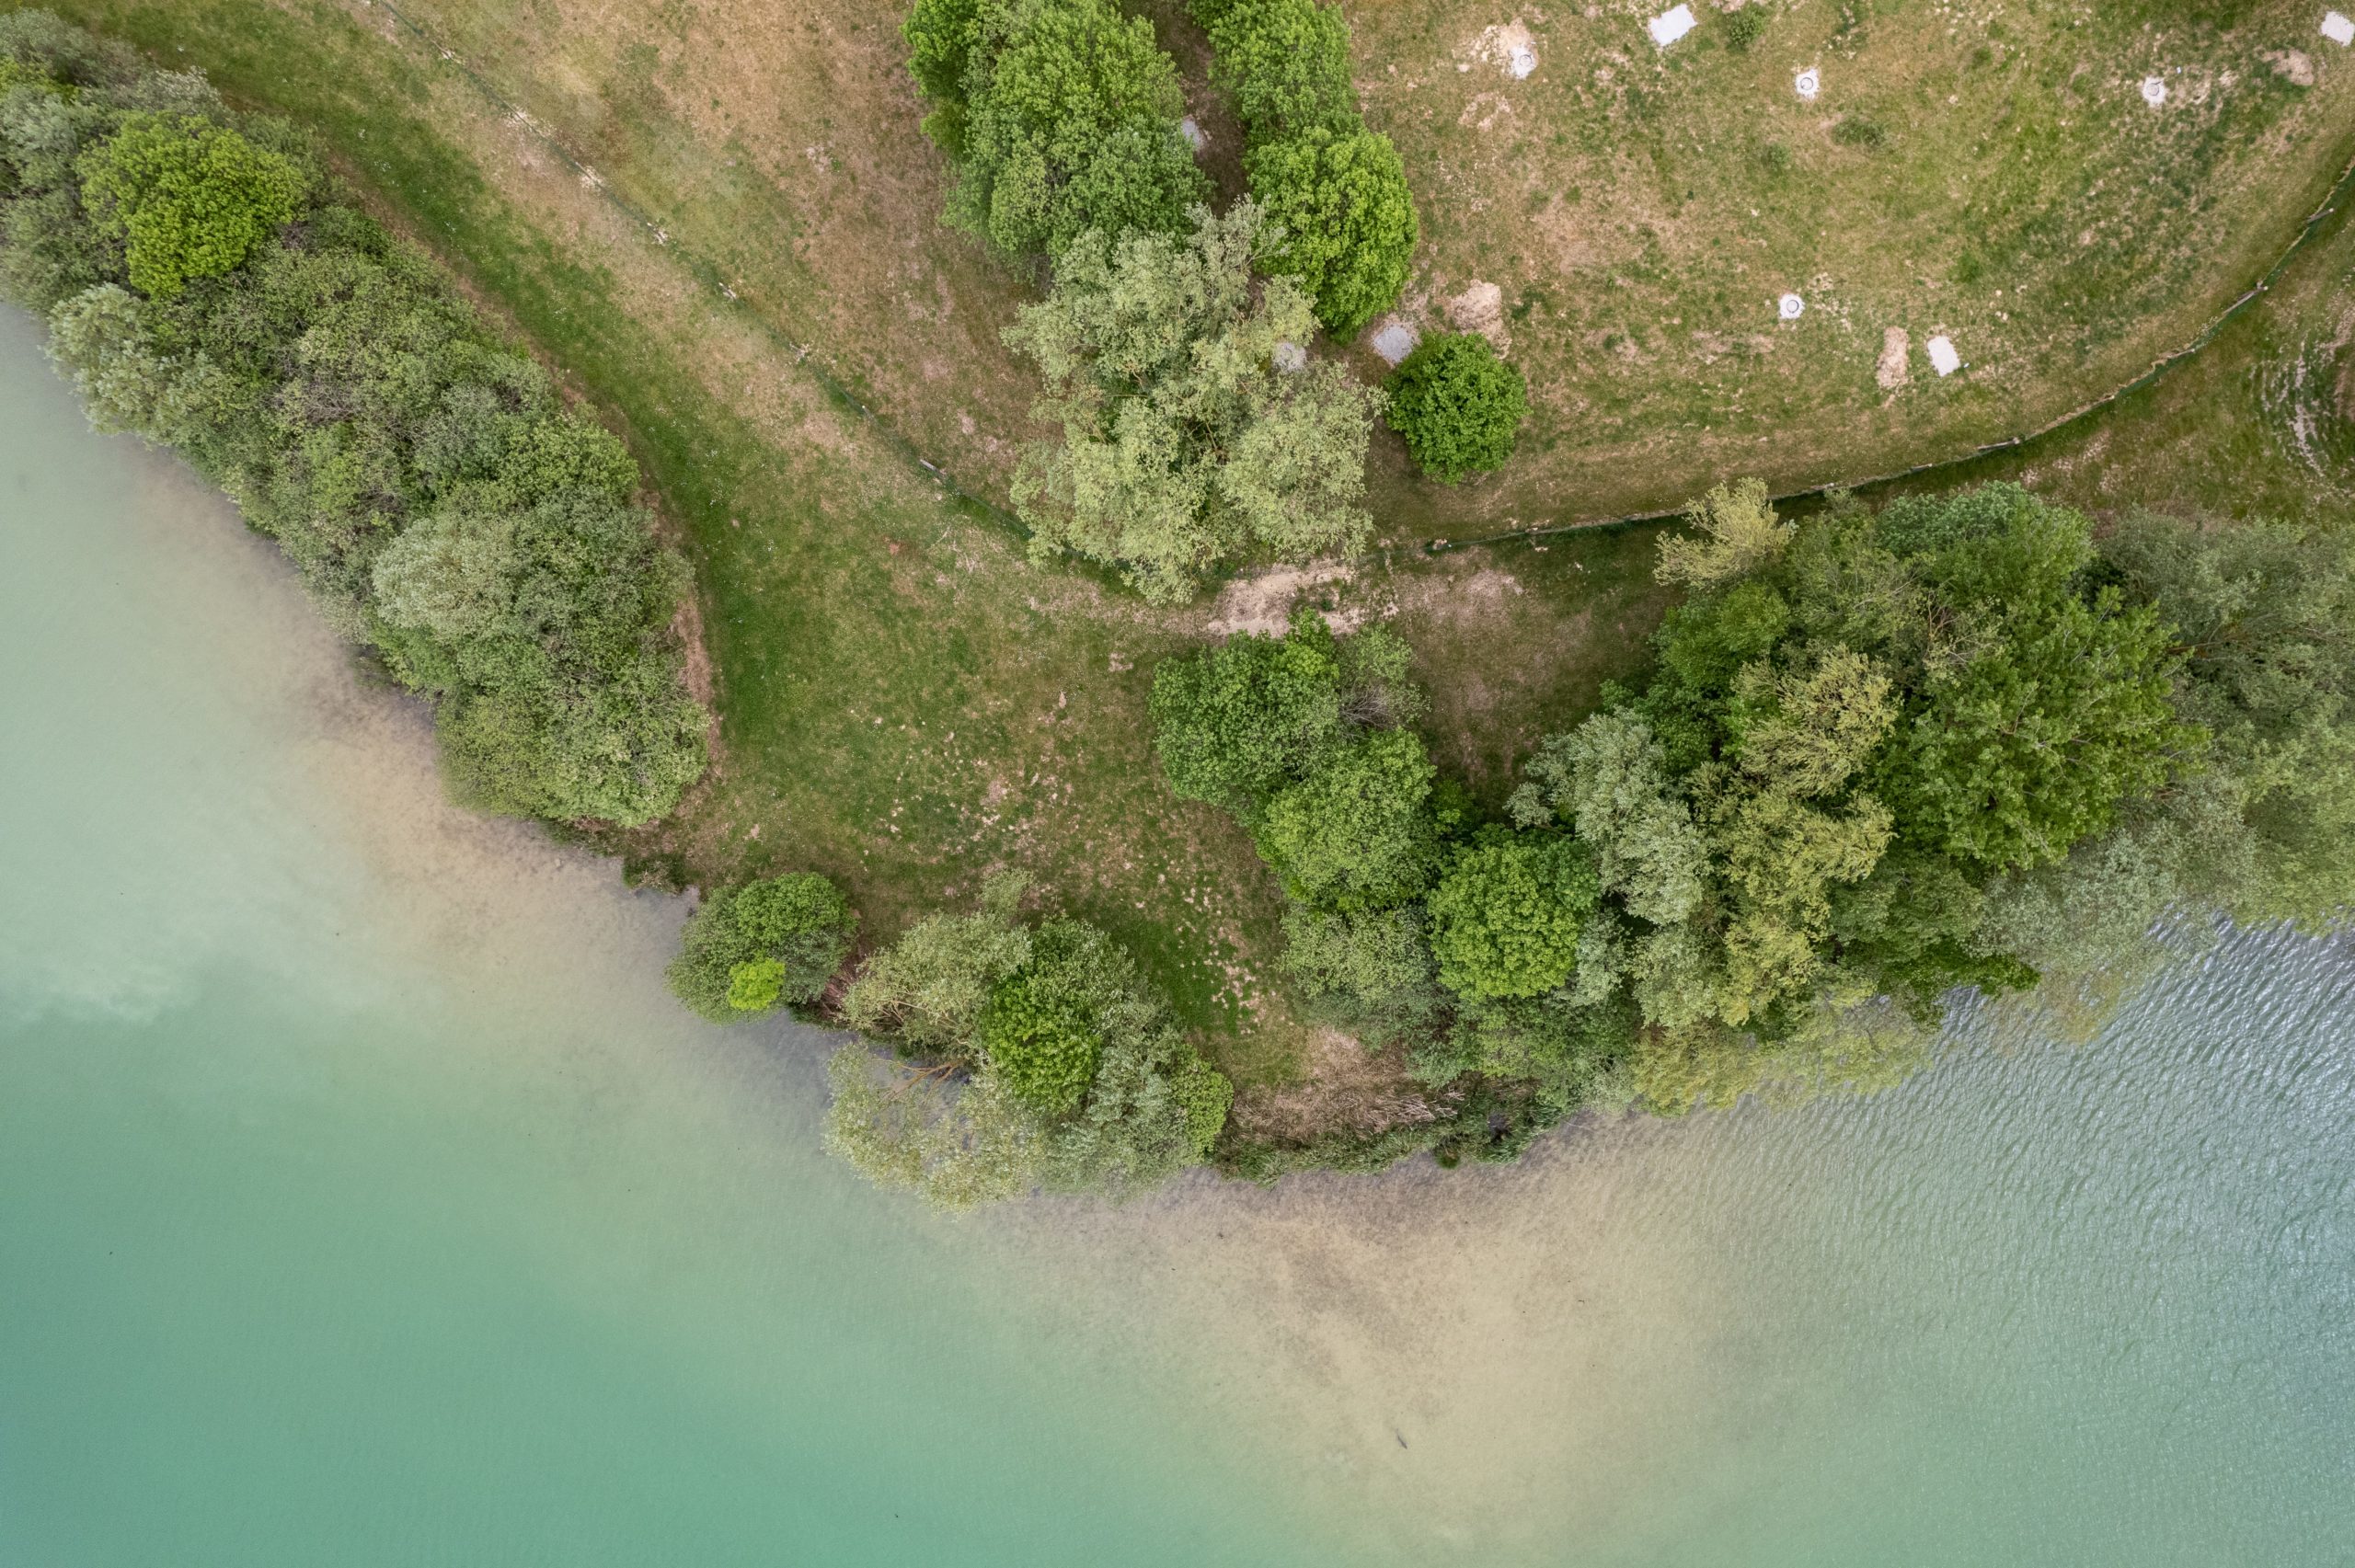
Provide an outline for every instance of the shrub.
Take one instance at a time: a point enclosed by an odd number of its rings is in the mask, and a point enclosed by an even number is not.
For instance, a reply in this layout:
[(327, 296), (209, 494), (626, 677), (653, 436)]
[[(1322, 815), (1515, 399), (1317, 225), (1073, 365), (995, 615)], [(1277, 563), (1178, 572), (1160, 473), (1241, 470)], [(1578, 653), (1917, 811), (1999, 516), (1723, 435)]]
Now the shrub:
[(1338, 8), (1306, 0), (1240, 0), (1213, 7), (1211, 17), (1196, 6), (1213, 50), (1212, 82), (1230, 97), (1253, 142), (1318, 128), (1355, 130), (1359, 118), (1350, 68), (1348, 28)]
[(1728, 47), (1738, 52), (1747, 52), (1766, 32), (1770, 18), (1766, 5), (1761, 0), (1753, 0), (1724, 15), (1721, 23)]
[(1184, 106), (1174, 65), (1155, 45), (1150, 22), (1122, 16), (1108, 0), (922, 0), (906, 23), (912, 69), (935, 108), (925, 127), (958, 162), (959, 177), (948, 217), (1009, 254), (1060, 256), (1082, 232), (1178, 231), (1210, 189), (1178, 126)]
[(844, 895), (825, 876), (803, 872), (758, 880), (708, 896), (691, 917), (683, 934), (681, 953), (667, 970), (672, 990), (690, 1009), (718, 1023), (769, 1012), (780, 1003), (807, 1004), (816, 1001), (850, 951), (858, 921)]
[(1335, 749), (1314, 773), (1270, 801), (1257, 839), (1261, 854), (1276, 869), (1289, 895), (1311, 905), (1343, 910), (1384, 908), (1412, 899), (1429, 885), (1437, 857), (1437, 831), (1428, 807), (1434, 771), (1421, 739), (1409, 731), (1383, 729)]
[(983, 910), (971, 917), (935, 916), (870, 960), (845, 997), (844, 1013), (856, 1026), (884, 1035), (903, 1056), (932, 1059), (929, 1066), (887, 1069), (866, 1045), (845, 1047), (831, 1070), (837, 1094), (828, 1116), (827, 1144), (881, 1184), (915, 1187), (934, 1202), (954, 1207), (1013, 1196), (1033, 1185), (1122, 1197), (1203, 1160), (1223, 1126), (1233, 1085), (1202, 1060), (1170, 1020), (1166, 1001), (1148, 984), (1132, 958), (1097, 927), (1061, 918), (1028, 931), (1014, 920), (1020, 879), (996, 878), (985, 889)]
[(1526, 384), (1520, 370), (1499, 360), (1488, 339), (1476, 334), (1445, 334), (1423, 339), (1389, 376), (1387, 423), (1404, 438), (1409, 452), (1423, 472), (1445, 483), (1500, 466), (1511, 454), (1527, 407)]
[(1043, 933), (1032, 965), (996, 986), (980, 1021), (981, 1044), (988, 1061), (1014, 1094), (1025, 1104), (1050, 1116), (1061, 1116), (1074, 1111), (1095, 1079), (1104, 1040), (1083, 992), (1075, 992), (1055, 962), (1051, 933)]
[(82, 157), (77, 166), (85, 202), (99, 233), (126, 242), (128, 280), (153, 297), (178, 294), (190, 280), (222, 276), (243, 264), (273, 231), (292, 218), (304, 191), (301, 174), (288, 159), (257, 147), (236, 132), (194, 117), (142, 112), (129, 115), (111, 137)]
[(1579, 842), (1558, 833), (1488, 831), (1458, 852), (1429, 899), (1432, 948), (1441, 982), (1460, 996), (1479, 1001), (1537, 997), (1564, 986), (1577, 966), (1580, 931), (1597, 905), (1600, 888), (1591, 857)]
[(1282, 786), (1304, 776), (1343, 735), (1340, 666), (1335, 637), (1319, 613), (1304, 608), (1282, 639), (1243, 633), (1193, 657), (1166, 659), (1156, 669), (1150, 704), (1156, 753), (1173, 792), (1181, 798), (1211, 802), (1246, 816)]
[(1085, 235), (1061, 258), (1048, 300), (1024, 308), (1005, 339), (1039, 361), (1050, 393), (1033, 417), (1061, 428), (1062, 439), (1026, 453), (1012, 489), (1039, 555), (1064, 550), (1115, 567), (1153, 602), (1181, 601), (1212, 566), (1257, 545), (1286, 560), (1330, 552), (1353, 556), (1372, 526), (1361, 505), (1365, 442), (1381, 397), (1327, 363), (1285, 376), (1271, 362), (1278, 342), (1304, 342), (1314, 326), (1307, 299), (1287, 279), (1254, 285), (1250, 257), (1261, 223), (1247, 201), (1222, 218), (1200, 211), (1189, 239), (1132, 233), (1116, 241), (1097, 231)]
[(1407, 279), (1420, 229), (1400, 159), (1388, 137), (1361, 129), (1336, 130), (1322, 125), (1258, 145), (1246, 154), (1245, 165), (1254, 199), (1262, 206), (1270, 227), (1262, 249), (1261, 262), (1271, 273), (1297, 278), (1315, 301), (1317, 318), (1333, 335), (1347, 338), (1396, 301)]

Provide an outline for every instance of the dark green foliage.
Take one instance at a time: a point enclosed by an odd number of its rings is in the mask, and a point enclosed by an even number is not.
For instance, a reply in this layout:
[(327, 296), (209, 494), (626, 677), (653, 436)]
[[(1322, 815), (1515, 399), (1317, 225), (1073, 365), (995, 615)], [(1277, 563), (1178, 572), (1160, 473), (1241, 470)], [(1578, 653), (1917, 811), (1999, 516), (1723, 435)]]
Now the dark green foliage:
[(1174, 66), (1155, 44), (1150, 23), (1123, 16), (1107, 0), (921, 0), (904, 25), (913, 71), (934, 109), (925, 129), (959, 164), (959, 179), (948, 215), (1008, 254), (1058, 256), (1086, 230), (1178, 232), (1210, 189), (1177, 125), (1184, 107)]
[(1304, 0), (1230, 0), (1196, 10), (1213, 49), (1212, 83), (1228, 94), (1252, 142), (1294, 134), (1313, 128), (1354, 129), (1359, 118), (1350, 75), (1348, 26), (1337, 7)]
[(1289, 895), (1314, 906), (1344, 910), (1384, 908), (1414, 898), (1429, 885), (1436, 868), (1438, 841), (1428, 802), (1435, 772), (1420, 738), (1408, 730), (1378, 730), (1335, 748), (1308, 777), (1271, 798), (1256, 835), (1260, 853), (1275, 869)]
[(1072, 961), (1083, 930), (1067, 921), (1051, 923), (1037, 934), (1030, 964), (997, 986), (981, 1019), (981, 1045), (987, 1060), (1019, 1101), (1051, 1117), (1074, 1112), (1096, 1077), (1104, 1041), (1097, 1015), (1099, 999), (1092, 994), (1087, 971)]
[(197, 117), (141, 112), (126, 116), (113, 134), (78, 160), (82, 200), (98, 235), (125, 243), (127, 276), (132, 284), (155, 298), (177, 294), (191, 279), (219, 277), (242, 265), (273, 231), (292, 218), (304, 192), (304, 177), (290, 160), (257, 147), (236, 132)]
[(76, 383), (97, 424), (174, 446), (230, 493), (254, 526), (278, 539), (339, 633), (378, 648), (388, 670), (433, 701), (455, 792), (488, 808), (559, 819), (641, 823), (664, 815), (702, 770), (707, 715), (684, 689), (675, 617), (688, 580), (682, 562), (656, 541), (651, 516), (631, 505), (638, 466), (613, 436), (568, 410), (542, 370), (488, 332), (439, 269), (339, 198), (299, 138), (282, 125), (232, 116), (198, 77), (155, 74), (48, 20), (0, 18), (0, 57), (74, 90), (11, 95), (0, 151), (13, 187), (0, 202), (0, 288), (50, 316), (52, 354)]
[(1408, 275), (1420, 228), (1400, 158), (1389, 137), (1361, 129), (1337, 129), (1320, 125), (1250, 148), (1244, 161), (1254, 198), (1262, 206), (1273, 235), (1263, 249), (1262, 263), (1272, 274), (1297, 277), (1313, 298), (1319, 322), (1335, 336), (1348, 337), (1396, 301)]
[(1357, 108), (1348, 51), (1348, 29), (1338, 8), (1305, 0), (1195, 0), (1194, 12), (1210, 37), (1214, 52), (1213, 81), (1229, 95), (1247, 133), (1244, 166), (1253, 196), (1275, 228), (1260, 259), (1271, 274), (1297, 277), (1315, 301), (1316, 316), (1328, 332), (1347, 337), (1396, 301), (1407, 275), (1420, 228), (1402, 165), (1390, 138), (1368, 131)]
[(1766, 32), (1770, 18), (1768, 6), (1762, 0), (1755, 0), (1722, 16), (1720, 23), (1728, 47), (1739, 52), (1747, 52)]
[(1488, 340), (1476, 334), (1441, 334), (1423, 339), (1389, 375), (1387, 421), (1402, 437), (1421, 471), (1446, 484), (1500, 466), (1511, 455), (1528, 406), (1524, 378), (1517, 368), (1499, 361)]
[(683, 933), (681, 953), (667, 970), (671, 989), (691, 1010), (722, 1024), (768, 1011), (781, 1002), (804, 1006), (815, 1001), (848, 956), (857, 928), (857, 917), (840, 890), (824, 876), (803, 872), (758, 880), (711, 895), (697, 908)]
[(1600, 888), (1591, 853), (1568, 835), (1490, 829), (1458, 851), (1428, 901), (1432, 946), (1442, 983), (1465, 999), (1483, 1001), (1537, 997), (1564, 986), (1576, 967), (1580, 932), (1597, 904)]
[(1311, 609), (1295, 615), (1288, 634), (1281, 639), (1244, 634), (1194, 657), (1166, 660), (1156, 669), (1151, 703), (1156, 750), (1172, 790), (1182, 798), (1209, 802), (1246, 816), (1288, 784), (1303, 778), (1342, 737), (1340, 671), (1336, 640), (1320, 615)]

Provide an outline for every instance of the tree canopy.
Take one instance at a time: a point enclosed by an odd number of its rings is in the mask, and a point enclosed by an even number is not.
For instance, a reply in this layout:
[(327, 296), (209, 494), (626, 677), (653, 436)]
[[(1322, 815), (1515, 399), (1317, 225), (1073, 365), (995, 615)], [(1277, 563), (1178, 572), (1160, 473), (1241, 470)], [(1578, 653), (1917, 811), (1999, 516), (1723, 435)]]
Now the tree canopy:
[(911, 68), (933, 109), (925, 128), (957, 162), (959, 176), (948, 215), (1006, 253), (1061, 256), (1083, 232), (1178, 232), (1210, 189), (1178, 127), (1184, 105), (1173, 63), (1156, 46), (1149, 21), (1121, 15), (1108, 0), (919, 0), (902, 28), (911, 49)]
[(292, 219), (306, 188), (303, 174), (288, 158), (256, 146), (236, 131), (193, 115), (137, 112), (125, 116), (115, 133), (83, 155), (77, 166), (83, 198), (99, 232), (125, 242), (127, 280), (153, 298), (175, 295), (192, 279), (220, 277), (241, 266), (276, 228)]
[(1518, 369), (1499, 360), (1487, 338), (1474, 333), (1438, 334), (1423, 338), (1389, 376), (1387, 422), (1401, 435), (1419, 469), (1445, 484), (1499, 467), (1510, 457), (1528, 406), (1524, 380)]
[(1304, 344), (1314, 328), (1308, 301), (1287, 279), (1255, 285), (1250, 262), (1261, 219), (1247, 201), (1221, 218), (1199, 210), (1189, 237), (1089, 231), (1061, 258), (1048, 299), (1022, 309), (1005, 338), (1039, 362), (1049, 392), (1033, 414), (1062, 435), (1026, 452), (1012, 490), (1038, 553), (1067, 551), (1119, 568), (1148, 600), (1167, 603), (1186, 598), (1212, 566), (1255, 549), (1283, 560), (1358, 553), (1372, 525), (1362, 507), (1364, 448), (1381, 396), (1327, 362), (1284, 373), (1275, 363), (1280, 343)]

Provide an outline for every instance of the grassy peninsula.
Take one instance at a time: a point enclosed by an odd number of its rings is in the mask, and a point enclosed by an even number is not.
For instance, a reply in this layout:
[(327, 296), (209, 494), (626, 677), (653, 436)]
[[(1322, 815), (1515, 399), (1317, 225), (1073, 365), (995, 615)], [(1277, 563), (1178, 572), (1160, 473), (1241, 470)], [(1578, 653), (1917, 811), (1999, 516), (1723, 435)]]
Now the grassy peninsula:
[[(2346, 223), (2326, 217), (2266, 295), (2164, 379), (2033, 443), (1935, 475), (1793, 509), (1770, 493), (1952, 457), (2106, 395), (2190, 339), (2285, 252), (2349, 155), (2348, 70), (2286, 6), (2041, 7), (1968, 23), (1925, 5), (1746, 6), (1660, 52), (1624, 16), (1504, 27), (1434, 4), (1380, 17), (1267, 0), (1123, 11), (1100, 0), (923, 0), (908, 21), (817, 6), (788, 28), (724, 6), (639, 22), (553, 0), (482, 6), (83, 3), (61, 9), (211, 74), (234, 101), (24, 13), (6, 22), (7, 274), (100, 417), (185, 450), (293, 554), (338, 624), (440, 706), (454, 786), (489, 808), (543, 816), (706, 898), (679, 984), (717, 1018), (801, 1006), (882, 1043), (838, 1060), (833, 1143), (874, 1174), (960, 1204), (1044, 1186), (1131, 1192), (1205, 1159), (1238, 1173), (1511, 1154), (1576, 1111), (1878, 1086), (1914, 1068), (1961, 990), (2085, 998), (2151, 959), (2163, 918), (2332, 919), (2355, 866), (2355, 612), (2346, 528)], [(1685, 506), (1681, 523), (1535, 534), (1528, 525)], [(233, 200), (192, 227), (169, 202), (189, 183)], [(1396, 377), (1373, 353), (1383, 327), (1425, 338)], [(1929, 336), (1970, 346), (1956, 377), (1924, 360)], [(1422, 550), (1432, 532), (1507, 536), (1472, 549)], [(1831, 101), (1794, 96), (1800, 54)]]

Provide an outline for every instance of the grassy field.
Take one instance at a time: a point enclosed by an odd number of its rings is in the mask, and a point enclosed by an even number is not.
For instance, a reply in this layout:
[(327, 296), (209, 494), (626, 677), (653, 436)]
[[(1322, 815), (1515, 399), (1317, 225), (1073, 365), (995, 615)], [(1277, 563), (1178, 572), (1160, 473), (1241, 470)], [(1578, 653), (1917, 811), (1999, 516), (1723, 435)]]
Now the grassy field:
[[(1277, 626), (1294, 591), (1348, 617), (1385, 619), (1420, 650), (1435, 755), (1494, 803), (1531, 742), (1590, 705), (1603, 679), (1635, 667), (1664, 601), (1649, 579), (1653, 530), (1620, 527), (1442, 554), (1385, 547), (1348, 575), (1239, 581), (1190, 611), (1157, 613), (1086, 575), (1031, 567), (994, 495), (1030, 391), (994, 338), (1028, 279), (936, 224), (946, 170), (918, 137), (891, 13), (814, 3), (790, 15), (719, 4), (626, 10), (557, 0), (406, 1), (450, 54), (359, 0), (52, 0), (58, 10), (207, 70), (234, 97), (315, 127), (394, 222), (435, 248), (630, 441), (695, 571), (725, 742), (718, 767), (669, 826), (615, 844), (640, 871), (678, 884), (799, 867), (840, 877), (879, 939), (1009, 864), (1033, 872), (1046, 901), (1099, 920), (1141, 953), (1245, 1093), (1246, 1123), (1301, 1136), (1384, 1102), (1384, 1069), (1346, 1062), (1290, 1014), (1269, 973), (1278, 901), (1246, 841), (1222, 814), (1171, 800), (1154, 768), (1143, 713), (1153, 661), (1221, 630)], [(2235, 289), (2288, 237), (2325, 163), (2312, 124), (2345, 71), (2316, 54), (2309, 97), (2262, 81), (2214, 111), (2183, 167), (2240, 170), (2246, 137), (2274, 138), (2280, 177), (2239, 182), (2252, 217), (2208, 253), (2136, 266), (2130, 235), (2063, 254), (2080, 314), (2108, 309), (2101, 281), (2140, 288), (2099, 337), (2044, 301), (1995, 316), (1936, 315), (1978, 363), (1953, 384), (1914, 381), (1883, 401), (1809, 361), (1878, 323), (1821, 291), (1786, 351), (1744, 373), (1793, 375), (1786, 406), (1757, 398), (1756, 418), (1848, 474), (1983, 431), (1938, 420), (2112, 386)], [(2149, 500), (2233, 511), (2344, 500), (2328, 477), (2346, 454), (2349, 238), (2336, 222), (2269, 298), (2191, 363), (2096, 420), (1973, 471), (2033, 478), (2100, 508)], [(1396, 475), (1376, 478), (1396, 536), (1673, 504), (1730, 473), (1787, 474), (1734, 439), (1665, 446), (1677, 416), (1628, 403), (1620, 446), (1537, 433), (1526, 460), (1440, 503)], [(1632, 301), (1636, 282), (1507, 313), (1522, 363), (1577, 383), (1581, 398), (1715, 396), (1672, 355), (1618, 383), (1615, 346), (1596, 370), (1567, 323), (1575, 299)], [(1839, 200), (1861, 215), (1909, 157), (1921, 123), (1884, 97), (1892, 140), (1866, 151), (1825, 136), (1820, 179), (1789, 170), (1786, 200)], [(1815, 24), (1813, 4), (1785, 8), (1750, 56), (1730, 56), (1704, 33), (1659, 79), (1718, 109), (1725, 86)], [(1535, 156), (1591, 157), (1581, 115), (1629, 113), (1555, 81), (1547, 63), (1515, 89), (1568, 94)], [(1385, 71), (1368, 98), (1418, 158), (1487, 132), (1435, 112), (1414, 132)], [(1455, 181), (1419, 178), (1435, 258), (1482, 238)], [(2064, 360), (2072, 379), (2037, 379), (2028, 357), (1982, 359), (1971, 323), (1993, 321)], [(1601, 46), (1578, 30), (1635, 24), (1616, 15), (1530, 26), (1543, 62)], [(1885, 7), (1843, 46), (1865, 63), (1931, 12)], [(1416, 77), (1420, 109), (1476, 89), (1487, 62)], [(1361, 54), (1403, 24), (1403, 8), (1355, 14)], [(1580, 203), (1640, 200), (1630, 182), (1581, 184)], [(1184, 62), (1200, 66), (1174, 12), (1155, 14)], [(929, 455), (984, 499), (959, 500), (921, 460)], [(1215, 169), (1232, 125), (1207, 112)], [(1479, 277), (1513, 275), (1476, 247)], [(2245, 29), (2213, 55), (2258, 47)], [(2061, 183), (2088, 165), (2041, 165)]]
[[(1649, 2), (1514, 11), (1484, 0), (1348, 6), (1368, 120), (1398, 139), (1425, 221), (1407, 314), (1434, 327), (1479, 284), (1496, 289), (1498, 332), (1531, 377), (1535, 410), (1520, 455), (1503, 473), (1452, 490), (1416, 480), (1385, 434), (1376, 458), (1377, 521), (1397, 541), (1663, 510), (1735, 470), (1790, 489), (1948, 458), (2060, 418), (2181, 346), (2261, 273), (2355, 151), (2355, 59), (2320, 38), (2307, 0), (2254, 0), (2223, 30), (2197, 0), (1752, 0), (1769, 20), (1747, 52), (1730, 48), (1722, 13), (1664, 53), (1641, 30)], [(995, 334), (1039, 280), (937, 223), (949, 174), (920, 134), (893, 5), (811, 0), (786, 8), (735, 0), (396, 0), (506, 98), (526, 109), (927, 454), (978, 494), (1001, 498), (1033, 390)], [(1178, 0), (1143, 5), (1184, 71), (1222, 187), (1237, 189), (1237, 132), (1202, 80), (1207, 51)], [(1969, 368), (1941, 381), (1923, 350), (1935, 332), (1949, 333)], [(1906, 334), (1903, 383), (1883, 387), (1878, 371), (1892, 329)], [(1778, 322), (1774, 302), (1786, 289), (1809, 301), (1798, 322)], [(1809, 65), (1823, 85), (1811, 103), (1792, 89)], [(1536, 61), (1525, 78), (1509, 69), (1514, 43)], [(2140, 89), (2154, 74), (2168, 91), (2154, 109)]]

